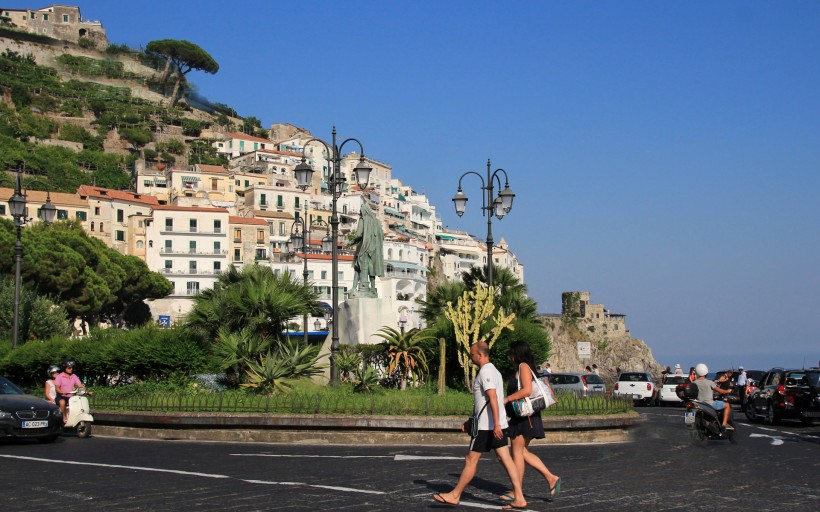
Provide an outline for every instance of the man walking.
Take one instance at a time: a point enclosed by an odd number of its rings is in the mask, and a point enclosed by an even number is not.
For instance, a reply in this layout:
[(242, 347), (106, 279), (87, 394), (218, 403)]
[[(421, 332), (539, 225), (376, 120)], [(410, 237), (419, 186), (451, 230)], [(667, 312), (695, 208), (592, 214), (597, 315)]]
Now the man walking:
[(736, 386), (737, 384), (740, 399), (741, 411), (745, 412), (746, 408), (748, 379), (744, 368), (741, 365), (739, 368), (739, 374), (736, 381)]
[(471, 439), (469, 452), (466, 457), (464, 466), (456, 486), (450, 492), (435, 494), (434, 498), (437, 502), (450, 505), (457, 505), (460, 501), (463, 492), (475, 475), (479, 459), (483, 453), (494, 450), (497, 457), (507, 472), (513, 488), (514, 500), (503, 509), (524, 509), (527, 503), (523, 496), (521, 485), (517, 469), (511, 456), (507, 438), (503, 431), (508, 427), (504, 406), (504, 392), (502, 375), (489, 360), (489, 348), (486, 343), (480, 342), (470, 346), (470, 357), (472, 362), (481, 368), (473, 383), (474, 403), (474, 412), (479, 414), (477, 435)]

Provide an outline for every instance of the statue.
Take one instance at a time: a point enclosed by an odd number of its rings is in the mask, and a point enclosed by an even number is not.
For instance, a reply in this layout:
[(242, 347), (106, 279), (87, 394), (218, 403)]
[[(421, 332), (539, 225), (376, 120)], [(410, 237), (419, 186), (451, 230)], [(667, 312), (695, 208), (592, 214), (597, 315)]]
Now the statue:
[(355, 234), (350, 245), (357, 244), (353, 266), (355, 271), (350, 297), (377, 297), (375, 285), (375, 276), (384, 277), (384, 264), (383, 251), (384, 235), (381, 223), (373, 211), (368, 205), (363, 203), (360, 210), (360, 217)]

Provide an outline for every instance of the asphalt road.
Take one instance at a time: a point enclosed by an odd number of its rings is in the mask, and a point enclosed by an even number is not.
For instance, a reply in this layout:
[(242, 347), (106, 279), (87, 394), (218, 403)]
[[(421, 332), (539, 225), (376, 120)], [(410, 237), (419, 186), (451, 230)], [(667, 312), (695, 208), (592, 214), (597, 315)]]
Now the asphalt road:
[[(466, 446), (418, 447), (367, 447), (129, 440), (96, 436), (85, 440), (67, 436), (48, 446), (30, 442), (0, 441), (0, 468), (3, 511), (63, 510), (147, 511), (196, 510), (202, 511), (301, 510), (412, 510), (447, 509), (431, 500), (431, 495), (452, 488), (461, 469)], [(820, 511), (820, 426), (804, 427), (797, 423), (774, 427), (748, 424), (744, 418), (738, 421), (739, 444), (713, 441), (706, 449), (692, 445), (682, 421), (682, 409), (641, 408), (649, 420), (635, 431), (634, 442), (608, 445), (541, 446), (532, 448), (563, 481), (562, 495), (549, 503), (546, 484), (531, 469), (526, 475), (525, 490), (530, 510), (756, 510)], [(490, 453), (481, 459), (476, 477), (457, 508), (461, 510), (499, 509), (497, 495), (506, 489), (506, 474)]]

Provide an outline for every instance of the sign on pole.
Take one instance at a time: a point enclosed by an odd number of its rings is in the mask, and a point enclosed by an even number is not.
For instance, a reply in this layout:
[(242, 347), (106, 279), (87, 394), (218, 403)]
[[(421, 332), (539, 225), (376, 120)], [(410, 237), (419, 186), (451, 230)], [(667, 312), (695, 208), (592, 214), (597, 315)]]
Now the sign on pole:
[(578, 355), (580, 359), (589, 359), (591, 356), (591, 342), (577, 342)]

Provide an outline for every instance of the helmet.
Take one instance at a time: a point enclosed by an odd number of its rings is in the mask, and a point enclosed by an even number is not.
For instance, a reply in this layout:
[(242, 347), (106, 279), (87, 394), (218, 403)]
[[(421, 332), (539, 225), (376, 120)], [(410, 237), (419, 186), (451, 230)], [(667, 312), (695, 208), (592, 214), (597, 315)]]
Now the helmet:
[(47, 372), (47, 376), (50, 377), (53, 373), (58, 372), (58, 373), (61, 371), (59, 367), (55, 365), (52, 365), (48, 367)]
[(64, 360), (62, 364), (63, 369), (69, 368), (73, 368), (77, 365), (76, 364), (73, 360)]
[(701, 377), (707, 375), (709, 371), (707, 366), (703, 363), (701, 363), (696, 365), (695, 369), (697, 377)]

